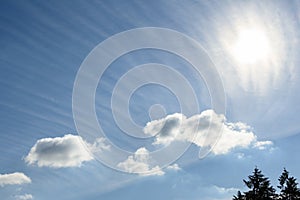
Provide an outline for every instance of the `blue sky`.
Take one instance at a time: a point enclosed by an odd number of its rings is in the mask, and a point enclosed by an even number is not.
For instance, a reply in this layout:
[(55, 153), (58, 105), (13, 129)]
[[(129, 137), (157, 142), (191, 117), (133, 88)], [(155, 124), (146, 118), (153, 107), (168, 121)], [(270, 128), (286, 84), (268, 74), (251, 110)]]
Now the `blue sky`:
[[(300, 177), (299, 142), (300, 138), (299, 107), (300, 64), (299, 54), (300, 4), (296, 1), (141, 1), (74, 1), (1, 1), (0, 6), (0, 70), (0, 196), (6, 200), (21, 199), (107, 199), (184, 199), (195, 200), (230, 199), (235, 192), (244, 188), (242, 181), (257, 165), (269, 177), (274, 185), (284, 166), (296, 177)], [(80, 122), (74, 122), (73, 91), (81, 67), (98, 45), (113, 35), (132, 29), (154, 27), (172, 30), (191, 38), (201, 45), (199, 62), (206, 66), (205, 56), (210, 58), (219, 75), (221, 82), (226, 97), (224, 114), (214, 110), (212, 103), (213, 93), (209, 89), (213, 81), (199, 73), (191, 63), (174, 53), (150, 48), (128, 52), (110, 63), (102, 75), (95, 92), (95, 114), (105, 135), (98, 135), (90, 125), (89, 119), (79, 118)], [(136, 67), (151, 63), (142, 70), (132, 71), (134, 77), (120, 84), (122, 93), (115, 94), (113, 90), (120, 80)], [(192, 109), (194, 104), (188, 93), (180, 77), (185, 78), (192, 89), (199, 109)], [(146, 85), (141, 85), (126, 99), (123, 93), (129, 90), (134, 81), (148, 81)], [(211, 153), (199, 160), (199, 150), (212, 146)], [(167, 149), (167, 155), (159, 156), (160, 160), (153, 164), (151, 159), (158, 155), (161, 149)], [(86, 123), (89, 128), (80, 133), (74, 123)], [(219, 126), (224, 127), (216, 144), (213, 136)], [(116, 147), (124, 151), (124, 155), (115, 155), (110, 152)], [(159, 35), (149, 35), (162, 42), (172, 40)], [(186, 55), (192, 55), (200, 49), (187, 49)], [(128, 44), (140, 41), (142, 37), (128, 39)], [(162, 70), (153, 62), (169, 67), (167, 71)], [(86, 99), (87, 88), (80, 96), (80, 102)], [(165, 80), (164, 84), (153, 84), (150, 80)], [(174, 40), (174, 45), (186, 45), (182, 41)], [(106, 52), (109, 57), (117, 49), (110, 49)], [(212, 127), (206, 132), (209, 119)], [(117, 104), (110, 104), (115, 96)], [(136, 126), (130, 127), (129, 118)], [(99, 162), (102, 158), (111, 164)], [(106, 59), (99, 56), (97, 62)], [(94, 74), (83, 74), (93, 78)], [(171, 160), (166, 166), (164, 160)], [(185, 145), (190, 145), (188, 149), (184, 149)], [(199, 122), (200, 127), (194, 130)], [(121, 43), (118, 48), (124, 48)], [(84, 113), (84, 108), (78, 108)]]

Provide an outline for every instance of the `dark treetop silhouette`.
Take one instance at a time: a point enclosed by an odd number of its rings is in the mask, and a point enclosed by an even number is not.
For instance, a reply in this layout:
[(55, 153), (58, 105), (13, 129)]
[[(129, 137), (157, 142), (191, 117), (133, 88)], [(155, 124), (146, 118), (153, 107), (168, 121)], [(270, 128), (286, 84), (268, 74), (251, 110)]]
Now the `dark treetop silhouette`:
[(275, 190), (271, 184), (269, 178), (262, 174), (261, 170), (259, 170), (256, 166), (252, 174), (248, 176), (248, 180), (243, 180), (245, 184), (249, 189), (248, 191), (241, 193), (243, 192), (238, 191), (237, 195), (234, 195), (233, 200), (300, 200), (300, 190), (297, 186), (298, 184), (296, 178), (292, 177), (289, 176), (289, 172), (284, 168), (284, 169), (278, 180), (279, 182), (279, 186), (277, 186), (280, 190), (279, 194), (275, 193)]

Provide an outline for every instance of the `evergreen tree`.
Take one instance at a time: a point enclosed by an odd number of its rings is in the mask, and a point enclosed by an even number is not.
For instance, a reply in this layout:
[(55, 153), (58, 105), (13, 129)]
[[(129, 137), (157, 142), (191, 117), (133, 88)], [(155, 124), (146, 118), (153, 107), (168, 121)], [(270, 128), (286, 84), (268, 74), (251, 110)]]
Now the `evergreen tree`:
[(270, 200), (277, 195), (275, 195), (275, 190), (271, 185), (269, 179), (263, 175), (261, 171), (256, 167), (254, 168), (253, 174), (248, 176), (248, 180), (243, 180), (245, 184), (250, 190), (244, 193), (243, 196), (239, 191), (237, 195), (238, 196), (234, 196), (233, 200)]
[(284, 168), (284, 170), (278, 180), (279, 180), (279, 184), (278, 188), (281, 189), (279, 197), (283, 200), (300, 200), (300, 190), (297, 186), (298, 184), (296, 178), (292, 177), (289, 176), (289, 172)]
[(234, 195), (233, 200), (244, 200), (245, 199), (244, 194), (243, 196), (239, 190), (237, 193), (237, 196)]

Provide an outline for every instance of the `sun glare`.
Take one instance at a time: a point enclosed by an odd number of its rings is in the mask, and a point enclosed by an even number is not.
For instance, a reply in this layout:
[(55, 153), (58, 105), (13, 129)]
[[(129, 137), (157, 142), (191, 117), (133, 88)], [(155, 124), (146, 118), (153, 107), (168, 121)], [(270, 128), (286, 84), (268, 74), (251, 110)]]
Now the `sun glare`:
[(237, 40), (234, 47), (234, 53), (233, 51), (234, 56), (238, 61), (242, 63), (251, 64), (255, 63), (259, 61), (263, 61), (267, 59), (269, 55), (270, 51), (269, 42), (267, 37), (265, 33), (262, 31), (254, 29), (251, 29), (247, 30), (243, 30), (239, 32)]

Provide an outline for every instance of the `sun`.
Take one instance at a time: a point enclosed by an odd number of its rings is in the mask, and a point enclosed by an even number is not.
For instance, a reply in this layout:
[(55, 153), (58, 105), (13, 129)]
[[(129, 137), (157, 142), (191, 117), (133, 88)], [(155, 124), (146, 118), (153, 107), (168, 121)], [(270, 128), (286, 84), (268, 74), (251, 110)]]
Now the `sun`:
[(241, 30), (238, 35), (237, 40), (234, 46), (233, 50), (233, 54), (237, 61), (241, 63), (247, 64), (251, 64), (256, 63), (259, 61), (263, 61), (268, 59), (270, 53), (270, 49), (269, 42), (267, 35), (262, 31), (257, 29), (244, 29), (246, 30)]

